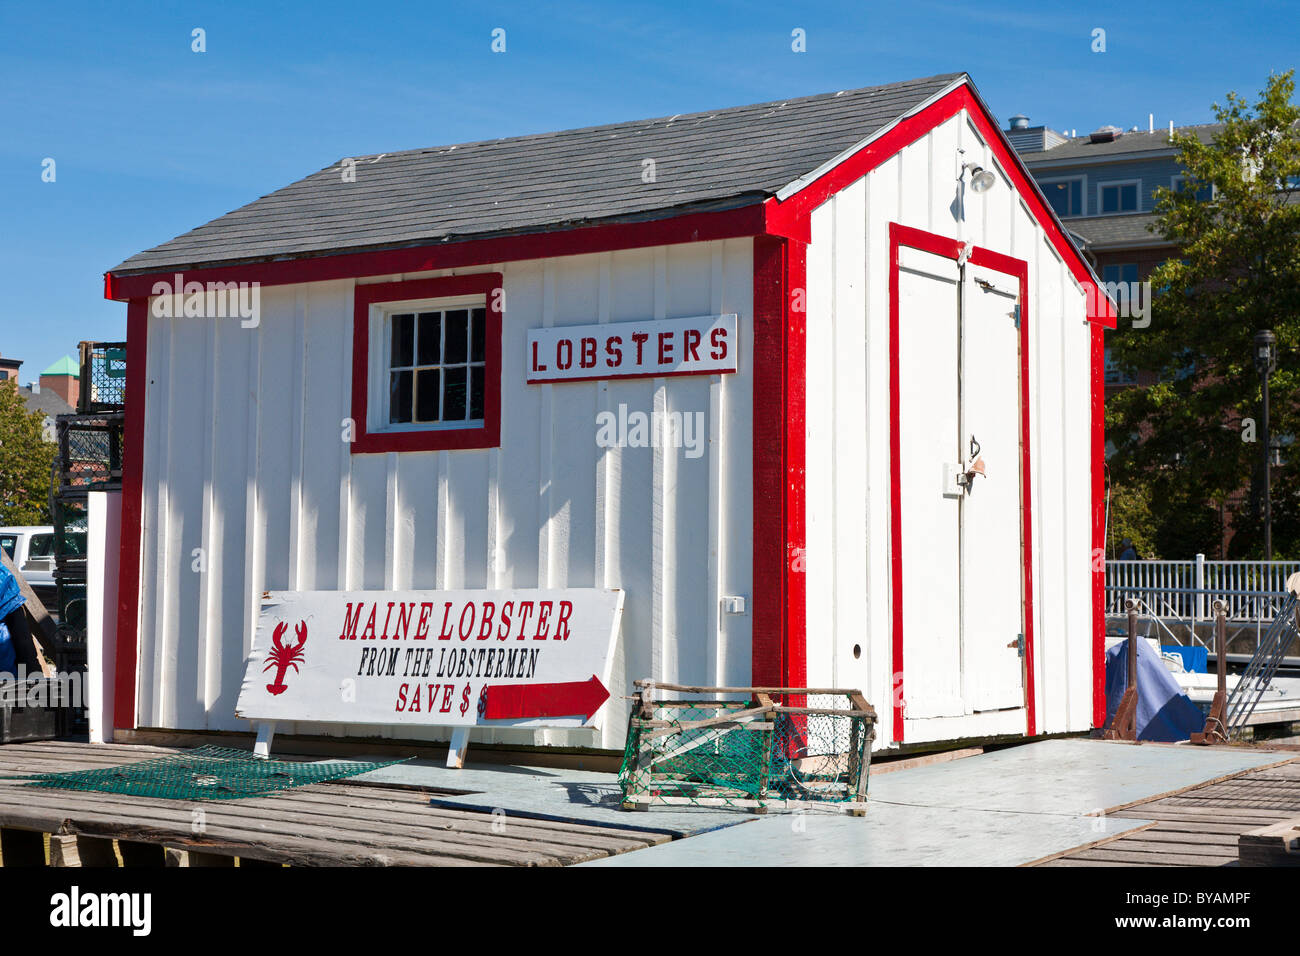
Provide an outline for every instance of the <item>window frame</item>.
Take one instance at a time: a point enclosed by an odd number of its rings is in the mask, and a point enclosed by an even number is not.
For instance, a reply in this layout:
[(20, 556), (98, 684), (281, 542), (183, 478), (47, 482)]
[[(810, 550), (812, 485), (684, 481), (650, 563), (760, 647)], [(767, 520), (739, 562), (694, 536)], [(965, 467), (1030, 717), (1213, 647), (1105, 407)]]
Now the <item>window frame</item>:
[(1057, 215), (1062, 219), (1083, 217), (1088, 215), (1087, 203), (1088, 179), (1086, 174), (1042, 178), (1037, 181), (1050, 210), (1052, 207), (1049, 199), (1047, 201), (1047, 186), (1067, 182), (1080, 182), (1080, 211), (1066, 216)]
[[(1119, 180), (1101, 181), (1097, 182), (1096, 201), (1097, 216), (1103, 216), (1133, 214), (1141, 213), (1143, 209), (1142, 179), (1138, 178)], [(1135, 185), (1135, 208), (1131, 210), (1120, 209), (1115, 211), (1109, 212), (1104, 211), (1102, 198), (1104, 189), (1112, 187), (1122, 187), (1128, 185)]]
[[(1172, 192), (1179, 194), (1183, 191), (1179, 189), (1180, 183), (1188, 182), (1189, 177), (1185, 174), (1177, 174), (1171, 177), (1171, 181), (1170, 188)], [(1202, 190), (1209, 189), (1209, 195), (1204, 199), (1197, 199), (1202, 202), (1213, 201), (1217, 196), (1217, 187), (1213, 183), (1201, 187)]]
[[(500, 445), (502, 317), (501, 273), (474, 273), (463, 275), (356, 285), (354, 296), (352, 387), (353, 454), (493, 448)], [(388, 423), (390, 357), (384, 335), (389, 326), (389, 316), (396, 312), (484, 307), (485, 311), (484, 416), (480, 424), (436, 423)]]

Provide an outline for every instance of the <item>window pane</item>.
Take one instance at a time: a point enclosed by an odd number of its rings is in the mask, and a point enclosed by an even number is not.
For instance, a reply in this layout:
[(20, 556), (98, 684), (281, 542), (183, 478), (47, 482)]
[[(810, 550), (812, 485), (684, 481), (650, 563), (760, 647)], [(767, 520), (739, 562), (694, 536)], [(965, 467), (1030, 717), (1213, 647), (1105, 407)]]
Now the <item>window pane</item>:
[(418, 321), (418, 360), (417, 364), (426, 366), (439, 364), (441, 345), (441, 312), (428, 312), (419, 314)]
[(1070, 183), (1071, 190), (1070, 211), (1070, 215), (1083, 215), (1082, 202), (1082, 180), (1075, 180)]
[(422, 422), (439, 421), (440, 370), (436, 369), (422, 370), (416, 373), (416, 401), (415, 420)]
[(484, 404), (485, 370), (481, 367), (470, 367), (470, 405), (469, 418), (477, 420), (484, 418)]
[(443, 421), (463, 421), (466, 416), (466, 371), (464, 367), (444, 369), (443, 394)]
[(445, 353), (443, 361), (447, 364), (465, 363), (467, 359), (468, 323), (468, 309), (446, 311), (445, 316)]
[(480, 308), (472, 310), (471, 316), (472, 320), (471, 347), (471, 361), (478, 362), (485, 362), (485, 309)]
[(390, 412), (389, 419), (390, 423), (407, 423), (411, 421), (412, 401), (412, 371), (399, 371), (390, 374)]
[(1130, 184), (1121, 187), (1121, 206), (1124, 211), (1134, 211), (1138, 208), (1137, 197), (1137, 184)]
[(1118, 191), (1117, 187), (1106, 187), (1102, 189), (1102, 213), (1112, 213), (1118, 211)]
[(391, 316), (392, 332), (391, 357), (390, 367), (405, 367), (413, 364), (414, 315), (408, 313)]
[(1138, 266), (1135, 264), (1127, 264), (1122, 267), (1122, 281), (1135, 285), (1138, 281)]
[(1064, 217), (1070, 215), (1070, 183), (1061, 182), (1047, 184), (1044, 188), (1049, 204), (1058, 216)]

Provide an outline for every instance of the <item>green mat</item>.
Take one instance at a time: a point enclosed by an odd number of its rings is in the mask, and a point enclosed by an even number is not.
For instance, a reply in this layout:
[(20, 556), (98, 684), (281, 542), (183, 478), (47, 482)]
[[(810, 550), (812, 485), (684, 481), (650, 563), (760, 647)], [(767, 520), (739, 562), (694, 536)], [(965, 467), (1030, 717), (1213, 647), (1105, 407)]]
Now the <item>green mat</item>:
[(255, 757), (250, 751), (204, 746), (196, 749), (162, 757), (107, 768), (51, 773), (6, 775), (2, 778), (28, 780), (27, 786), (82, 791), (92, 791), (169, 799), (200, 800), (227, 800), (267, 795), (310, 784), (353, 776), (399, 763), (411, 758), (381, 762), (331, 761), (307, 762), (273, 760)]

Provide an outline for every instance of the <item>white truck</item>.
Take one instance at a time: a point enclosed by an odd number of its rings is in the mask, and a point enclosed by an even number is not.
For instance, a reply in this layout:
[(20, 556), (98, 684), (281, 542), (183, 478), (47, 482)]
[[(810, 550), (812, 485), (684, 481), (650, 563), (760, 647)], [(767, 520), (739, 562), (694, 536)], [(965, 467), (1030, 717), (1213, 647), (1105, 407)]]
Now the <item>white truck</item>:
[(53, 615), (56, 608), (56, 592), (54, 576), (54, 528), (50, 526), (10, 526), (0, 528), (0, 545), (37, 596)]

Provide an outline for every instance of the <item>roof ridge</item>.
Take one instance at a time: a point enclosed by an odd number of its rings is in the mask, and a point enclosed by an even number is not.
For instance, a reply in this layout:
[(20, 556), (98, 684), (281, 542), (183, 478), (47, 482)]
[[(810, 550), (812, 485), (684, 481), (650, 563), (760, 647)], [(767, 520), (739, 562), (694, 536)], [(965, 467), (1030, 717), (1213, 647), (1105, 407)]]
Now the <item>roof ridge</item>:
[(687, 121), (698, 118), (711, 118), (719, 114), (786, 106), (818, 100), (832, 100), (838, 97), (880, 90), (897, 91), (900, 87), (940, 80), (954, 80), (967, 74), (962, 71), (914, 78), (896, 82), (754, 103), (749, 103), (676, 114), (625, 120), (615, 122), (508, 136), (340, 157), (335, 163), (322, 167), (322, 171), (334, 168), (345, 159), (361, 160), (418, 154), (533, 140), (650, 125), (663, 122)]

